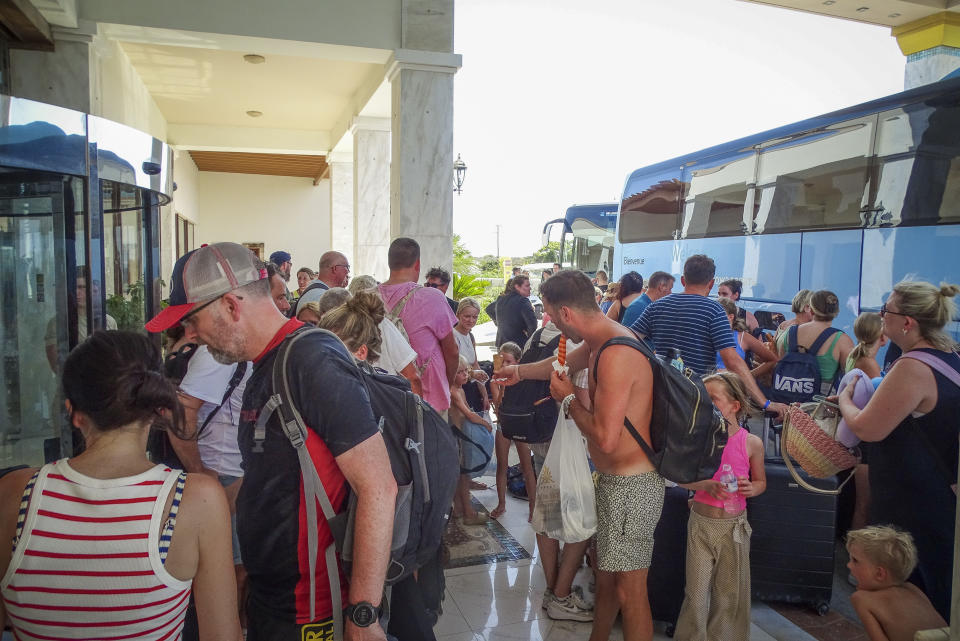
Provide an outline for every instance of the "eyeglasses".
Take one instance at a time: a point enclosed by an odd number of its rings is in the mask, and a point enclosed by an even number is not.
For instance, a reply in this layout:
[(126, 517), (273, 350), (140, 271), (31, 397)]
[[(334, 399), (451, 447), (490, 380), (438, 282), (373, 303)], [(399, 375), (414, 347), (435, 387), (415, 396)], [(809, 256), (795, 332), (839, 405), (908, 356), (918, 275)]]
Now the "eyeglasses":
[[(198, 307), (190, 311), (190, 312), (180, 319), (180, 324), (186, 326), (185, 324), (192, 323), (197, 314), (227, 294), (221, 294), (221, 295), (204, 303)], [(236, 296), (239, 300), (243, 300), (243, 296)]]
[(886, 303), (884, 303), (881, 308), (879, 313), (882, 319), (886, 314), (892, 314), (901, 316), (905, 317), (909, 317), (909, 315), (903, 313), (897, 312), (887, 309)]
[(424, 286), (432, 288), (439, 288), (441, 285), (439, 283), (433, 282), (425, 282)]
[(350, 266), (349, 265), (341, 264), (338, 264), (334, 265), (334, 268), (338, 267), (342, 268), (347, 272), (351, 271), (350, 270)]

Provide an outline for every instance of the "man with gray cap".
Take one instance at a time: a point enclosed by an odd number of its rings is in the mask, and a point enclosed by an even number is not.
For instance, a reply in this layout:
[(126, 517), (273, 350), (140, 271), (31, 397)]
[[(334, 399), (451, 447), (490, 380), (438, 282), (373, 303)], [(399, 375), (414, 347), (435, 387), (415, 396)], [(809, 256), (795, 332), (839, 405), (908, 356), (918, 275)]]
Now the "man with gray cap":
[(223, 364), (251, 360), (254, 367), (244, 395), (238, 437), (245, 475), (237, 501), (240, 547), (248, 573), (248, 641), (278, 641), (295, 638), (333, 638), (334, 616), (344, 606), (344, 639), (386, 639), (378, 620), (391, 539), (396, 488), (387, 452), (372, 412), (365, 388), (351, 355), (336, 337), (322, 333), (304, 335), (289, 355), (287, 369), (292, 400), (308, 429), (304, 444), (334, 511), (345, 510), (348, 493), (356, 496), (357, 510), (352, 563), (348, 582), (342, 582), (339, 594), (330, 593), (326, 557), (321, 553), (310, 559), (308, 541), (314, 538), (319, 552), (333, 543), (333, 535), (324, 519), (319, 520), (315, 537), (307, 533), (308, 507), (303, 500), (304, 485), (297, 453), (280, 424), (279, 412), (269, 416), (259, 433), (257, 421), (273, 394), (272, 369), (281, 342), (304, 324), (284, 317), (273, 303), (265, 270), (250, 250), (233, 243), (217, 243), (197, 249), (184, 264), (180, 284), (183, 296), (146, 324), (150, 331), (160, 331), (179, 322), (199, 337), (214, 358)]

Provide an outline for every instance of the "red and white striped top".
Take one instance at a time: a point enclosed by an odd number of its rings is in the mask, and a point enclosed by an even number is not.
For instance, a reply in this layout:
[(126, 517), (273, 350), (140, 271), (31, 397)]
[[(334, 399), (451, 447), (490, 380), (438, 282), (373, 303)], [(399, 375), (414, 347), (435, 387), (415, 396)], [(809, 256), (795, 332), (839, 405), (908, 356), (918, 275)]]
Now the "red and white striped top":
[[(181, 472), (159, 465), (137, 476), (115, 479), (96, 479), (77, 473), (65, 459), (44, 466), (38, 473), (28, 502), (21, 505), (22, 530), (19, 526), (12, 559), (0, 586), (8, 617), (18, 641), (77, 639), (115, 641), (128, 639), (170, 641), (179, 640), (193, 582), (175, 579), (164, 569), (165, 549), (169, 542), (184, 478)], [(175, 493), (174, 507), (165, 515), (165, 505), (172, 489)]]

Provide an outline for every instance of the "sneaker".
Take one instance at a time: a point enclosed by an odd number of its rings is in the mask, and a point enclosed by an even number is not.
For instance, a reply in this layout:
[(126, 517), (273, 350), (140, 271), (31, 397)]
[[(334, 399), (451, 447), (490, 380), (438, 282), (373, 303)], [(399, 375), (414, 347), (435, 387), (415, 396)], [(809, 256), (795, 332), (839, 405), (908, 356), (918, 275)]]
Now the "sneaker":
[(549, 605), (555, 598), (554, 594), (550, 588), (546, 588), (544, 591), (541, 606), (543, 610), (547, 610)]
[(586, 622), (593, 621), (594, 616), (592, 609), (586, 607), (582, 600), (572, 591), (567, 597), (561, 598), (554, 596), (547, 608), (547, 614), (550, 619), (557, 620), (566, 620)]
[(589, 599), (580, 585), (574, 585), (571, 589), (571, 594), (574, 598), (574, 603), (579, 607), (585, 609), (592, 610), (594, 606), (595, 597), (591, 595)]

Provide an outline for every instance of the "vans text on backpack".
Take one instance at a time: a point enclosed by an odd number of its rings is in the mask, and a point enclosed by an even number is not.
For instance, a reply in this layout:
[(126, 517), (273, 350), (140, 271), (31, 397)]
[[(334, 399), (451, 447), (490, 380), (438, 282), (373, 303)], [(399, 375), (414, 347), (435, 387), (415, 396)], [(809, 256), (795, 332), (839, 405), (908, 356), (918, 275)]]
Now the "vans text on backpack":
[(647, 443), (628, 419), (624, 417), (624, 425), (643, 450), (662, 477), (676, 483), (690, 483), (711, 478), (719, 467), (723, 448), (727, 440), (726, 422), (713, 404), (700, 378), (689, 368), (684, 372), (659, 360), (646, 344), (635, 338), (619, 336), (606, 341), (598, 350), (593, 370), (594, 381), (597, 382), (597, 367), (601, 353), (611, 345), (624, 345), (640, 351), (648, 360), (653, 374), (652, 414), (650, 424), (651, 443)]
[(789, 404), (811, 402), (814, 396), (822, 394), (820, 369), (816, 356), (829, 337), (841, 330), (833, 327), (826, 328), (808, 349), (797, 345), (798, 327), (794, 325), (788, 329), (788, 351), (775, 367), (773, 378), (773, 388), (769, 396), (774, 401)]
[[(508, 439), (531, 443), (540, 443), (550, 440), (556, 426), (559, 410), (556, 402), (551, 399), (537, 404), (537, 402), (550, 397), (550, 380), (523, 380), (513, 385), (505, 388), (501, 405), (496, 412), (503, 435)], [(519, 364), (537, 362), (551, 357), (557, 349), (561, 338), (559, 334), (547, 343), (542, 342), (543, 327), (534, 333), (529, 347), (522, 355)]]
[[(409, 383), (403, 378), (379, 373), (368, 367), (360, 367), (359, 371), (384, 440), (398, 488), (389, 565), (385, 583), (392, 585), (407, 577), (438, 554), (449, 517), (459, 473), (459, 460), (457, 442), (448, 425), (431, 407), (410, 391)], [(281, 427), (298, 454), (306, 503), (310, 588), (310, 617), (315, 618), (315, 571), (318, 548), (318, 502), (335, 540), (324, 552), (331, 596), (335, 639), (343, 639), (341, 591), (337, 559), (342, 562), (345, 573), (349, 575), (357, 503), (355, 495), (351, 494), (346, 511), (336, 514), (306, 448), (307, 428), (291, 397), (287, 368), (288, 358), (297, 341), (312, 333), (322, 332), (334, 336), (330, 331), (316, 328), (303, 328), (292, 333), (281, 343), (272, 370), (272, 394), (255, 424), (253, 453), (262, 452), (268, 421), (278, 411)]]

